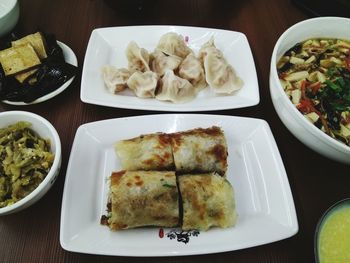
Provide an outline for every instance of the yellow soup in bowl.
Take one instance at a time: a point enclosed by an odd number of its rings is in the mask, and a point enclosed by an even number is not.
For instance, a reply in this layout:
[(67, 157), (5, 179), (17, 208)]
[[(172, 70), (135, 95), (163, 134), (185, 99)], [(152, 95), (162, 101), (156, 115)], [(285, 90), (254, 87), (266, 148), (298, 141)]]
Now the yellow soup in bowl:
[(316, 256), (317, 262), (324, 263), (335, 263), (333, 262), (341, 263), (350, 262), (350, 199), (346, 199), (337, 203), (329, 209), (321, 219), (318, 225), (318, 228), (316, 232)]

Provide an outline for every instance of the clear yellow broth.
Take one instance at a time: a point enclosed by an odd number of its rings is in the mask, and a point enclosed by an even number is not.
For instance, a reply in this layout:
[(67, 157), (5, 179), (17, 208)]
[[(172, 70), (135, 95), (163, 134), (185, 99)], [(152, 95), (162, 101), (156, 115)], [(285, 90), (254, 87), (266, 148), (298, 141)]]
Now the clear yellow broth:
[(345, 206), (338, 209), (332, 212), (325, 218), (320, 230), (319, 234), (318, 243), (318, 257), (320, 263), (350, 263), (350, 207)]

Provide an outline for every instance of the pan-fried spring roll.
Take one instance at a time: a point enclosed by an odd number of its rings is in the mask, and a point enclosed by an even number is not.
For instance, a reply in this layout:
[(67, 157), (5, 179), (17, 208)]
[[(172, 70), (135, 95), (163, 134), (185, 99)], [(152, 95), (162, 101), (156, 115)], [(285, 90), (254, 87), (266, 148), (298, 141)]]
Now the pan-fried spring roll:
[(174, 163), (170, 140), (169, 135), (162, 133), (156, 133), (154, 134), (142, 135), (138, 137), (132, 139), (119, 141), (115, 145), (115, 151), (121, 162), (122, 168), (126, 170), (174, 170)]
[(206, 129), (200, 128), (187, 131), (171, 134), (172, 148), (176, 170), (176, 172), (184, 173), (203, 172), (201, 173), (216, 172), (223, 176), (224, 176), (227, 169), (227, 146), (223, 131), (218, 127), (214, 126)]
[(175, 172), (163, 171), (122, 171), (112, 173), (110, 180), (110, 204), (111, 214), (107, 223), (112, 230), (116, 230), (132, 228), (143, 226), (153, 226), (174, 227), (178, 225), (179, 221), (179, 215), (178, 192), (176, 181)]
[(201, 230), (207, 230), (213, 226), (218, 226), (224, 228), (232, 226), (235, 224), (237, 216), (235, 206), (233, 188), (229, 182), (224, 178), (215, 173), (209, 173), (211, 174), (188, 175), (183, 175), (178, 177), (179, 187), (182, 199), (183, 211), (183, 215), (182, 230), (189, 230), (194, 229)]

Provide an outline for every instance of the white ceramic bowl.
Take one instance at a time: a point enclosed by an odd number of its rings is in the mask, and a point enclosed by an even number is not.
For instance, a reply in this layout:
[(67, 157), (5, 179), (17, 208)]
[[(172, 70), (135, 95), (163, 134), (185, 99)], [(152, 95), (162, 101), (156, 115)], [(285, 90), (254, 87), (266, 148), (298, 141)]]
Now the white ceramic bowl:
[[(57, 89), (43, 96), (38, 98), (35, 100), (31, 102), (27, 103), (20, 101), (12, 101), (4, 100), (1, 102), (8, 104), (22, 106), (35, 104), (43, 102), (48, 100), (58, 95), (68, 88), (69, 86), (73, 81), (75, 77), (76, 76), (73, 76), (66, 82)], [(57, 40), (58, 45), (62, 48), (64, 58), (66, 63), (68, 63), (74, 66), (78, 66), (78, 61), (76, 56), (72, 49), (68, 46), (62, 42), (58, 41)]]
[(19, 4), (17, 0), (1, 0), (0, 3), (0, 37), (11, 31), (14, 28), (18, 21), (20, 12), (19, 8)]
[(292, 103), (285, 93), (280, 83), (276, 68), (276, 64), (280, 57), (290, 48), (296, 44), (310, 38), (322, 38), (320, 37), (333, 38), (350, 39), (350, 19), (346, 18), (332, 17), (321, 17), (306, 20), (298, 23), (286, 30), (279, 38), (275, 46), (272, 54), (270, 72), (270, 91), (273, 104), (278, 115), (287, 128), (303, 143), (315, 151), (331, 159), (345, 163), (350, 164), (350, 147), (345, 145), (330, 137), (308, 121), (297, 109)]
[(59, 173), (60, 168), (61, 164), (61, 144), (59, 136), (56, 130), (51, 123), (39, 115), (28, 112), (22, 111), (9, 111), (0, 113), (0, 128), (6, 127), (19, 121), (27, 121), (32, 124), (31, 129), (38, 133), (39, 136), (43, 138), (49, 138), (51, 142), (51, 149), (55, 156), (53, 164), (49, 172), (43, 181), (39, 185), (36, 189), (24, 198), (13, 204), (3, 208), (0, 208), (0, 215), (4, 215), (12, 213), (17, 212), (31, 205), (40, 199), (51, 187), (55, 181)]

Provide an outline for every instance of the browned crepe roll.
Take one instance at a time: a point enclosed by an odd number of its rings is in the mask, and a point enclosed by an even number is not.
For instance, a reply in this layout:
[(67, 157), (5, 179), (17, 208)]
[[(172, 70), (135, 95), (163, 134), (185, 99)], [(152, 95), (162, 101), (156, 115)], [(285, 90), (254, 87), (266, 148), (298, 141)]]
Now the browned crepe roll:
[(206, 129), (200, 128), (187, 131), (171, 134), (172, 149), (175, 163), (176, 172), (183, 173), (188, 173), (203, 172), (201, 173), (216, 172), (224, 177), (227, 169), (227, 147), (225, 137), (223, 131), (218, 127), (214, 126)]
[(194, 229), (201, 230), (208, 230), (211, 226), (216, 226), (224, 228), (233, 226), (235, 224), (237, 216), (235, 206), (233, 188), (229, 182), (224, 178), (215, 173), (208, 173), (210, 174), (187, 175), (182, 175), (178, 177), (178, 182), (182, 200), (183, 210), (183, 215), (182, 230), (189, 230)]
[(118, 141), (115, 145), (115, 151), (121, 162), (122, 169), (129, 170), (174, 170), (174, 163), (170, 140), (169, 135), (162, 133), (157, 133), (153, 134), (143, 135), (132, 139)]
[(109, 198), (111, 205), (111, 216), (108, 220), (109, 229), (116, 230), (132, 228), (144, 226), (151, 226), (174, 227), (178, 225), (179, 221), (178, 188), (177, 190), (175, 172), (163, 171), (122, 171), (112, 173), (110, 180), (110, 194)]

